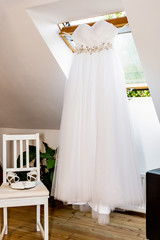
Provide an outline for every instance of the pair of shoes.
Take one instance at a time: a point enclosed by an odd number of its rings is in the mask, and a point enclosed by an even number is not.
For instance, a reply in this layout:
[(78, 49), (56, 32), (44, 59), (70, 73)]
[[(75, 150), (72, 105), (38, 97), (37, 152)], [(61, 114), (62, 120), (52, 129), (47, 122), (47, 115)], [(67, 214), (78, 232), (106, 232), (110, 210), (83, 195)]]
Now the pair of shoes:
[(33, 169), (34, 170), (32, 170), (28, 173), (27, 174), (27, 181), (23, 182), (19, 180), (21, 179), (17, 176), (17, 174), (13, 172), (8, 172), (7, 175), (7, 180), (9, 184), (12, 187), (10, 188), (19, 189), (28, 189), (36, 186), (37, 175), (37, 171)]

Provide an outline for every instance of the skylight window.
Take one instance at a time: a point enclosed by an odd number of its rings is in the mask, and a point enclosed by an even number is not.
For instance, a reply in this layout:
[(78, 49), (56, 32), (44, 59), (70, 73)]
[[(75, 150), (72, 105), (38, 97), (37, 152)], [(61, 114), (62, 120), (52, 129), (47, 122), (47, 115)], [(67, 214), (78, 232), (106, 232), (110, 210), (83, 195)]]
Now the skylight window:
[(64, 27), (74, 26), (79, 25), (85, 23), (93, 23), (98, 21), (103, 20), (113, 19), (121, 17), (125, 17), (126, 15), (125, 11), (121, 12), (115, 13), (112, 14), (108, 14), (103, 16), (101, 16), (90, 18), (80, 20), (67, 22), (59, 24), (60, 29), (62, 29)]

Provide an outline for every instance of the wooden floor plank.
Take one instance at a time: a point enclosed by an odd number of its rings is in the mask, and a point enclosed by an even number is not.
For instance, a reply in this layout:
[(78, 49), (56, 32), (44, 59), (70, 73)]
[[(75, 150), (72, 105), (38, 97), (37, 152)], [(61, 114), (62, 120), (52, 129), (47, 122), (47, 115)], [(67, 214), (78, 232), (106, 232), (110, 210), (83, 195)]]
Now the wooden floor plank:
[[(71, 206), (68, 206), (60, 204), (56, 205), (49, 208), (49, 239), (52, 240), (142, 240), (146, 239), (145, 236), (145, 216), (143, 215), (132, 213), (127, 213), (113, 212), (111, 215), (109, 224), (104, 226), (98, 224), (96, 220), (92, 219), (90, 212), (82, 212), (74, 210)], [(5, 236), (4, 240), (15, 240), (19, 239), (24, 240), (41, 240), (42, 238), (40, 233), (35, 231), (36, 225), (36, 207), (21, 207), (19, 208), (8, 208), (9, 224), (9, 233)], [(0, 219), (2, 222), (2, 209), (0, 209)], [(43, 208), (41, 209), (42, 217), (42, 224), (43, 222)]]

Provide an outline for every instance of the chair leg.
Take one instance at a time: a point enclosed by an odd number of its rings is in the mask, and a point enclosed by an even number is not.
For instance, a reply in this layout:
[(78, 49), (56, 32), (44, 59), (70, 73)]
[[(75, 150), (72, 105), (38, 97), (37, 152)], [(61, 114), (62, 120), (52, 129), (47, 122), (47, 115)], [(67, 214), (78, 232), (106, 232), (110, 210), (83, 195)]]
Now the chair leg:
[(5, 234), (8, 234), (8, 227), (7, 214), (7, 209), (5, 206), (3, 209), (3, 221), (5, 228)]
[(48, 227), (49, 229), (48, 222), (48, 199), (47, 199), (45, 204), (44, 205), (44, 240), (48, 240)]
[(36, 225), (37, 231), (40, 231), (40, 229), (38, 225), (39, 222), (40, 224), (40, 205), (37, 205), (36, 212), (37, 213), (36, 217), (37, 215), (36, 220), (37, 220)]

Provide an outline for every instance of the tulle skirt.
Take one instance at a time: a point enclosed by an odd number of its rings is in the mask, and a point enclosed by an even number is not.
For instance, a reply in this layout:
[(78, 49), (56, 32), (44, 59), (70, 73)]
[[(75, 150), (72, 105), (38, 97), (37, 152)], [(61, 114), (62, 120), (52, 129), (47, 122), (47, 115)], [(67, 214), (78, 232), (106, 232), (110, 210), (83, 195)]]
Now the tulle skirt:
[(111, 210), (116, 207), (120, 207), (142, 203), (142, 189), (140, 180), (140, 176), (131, 128), (125, 87), (124, 76), (119, 60), (114, 50), (104, 50), (98, 53), (90, 54), (83, 53), (79, 54), (75, 54), (69, 77), (66, 86), (60, 132), (59, 150), (56, 173), (55, 173), (52, 193), (56, 198), (70, 204), (88, 204), (93, 211), (93, 217), (99, 217), (99, 222), (104, 223), (108, 222), (108, 216)]

